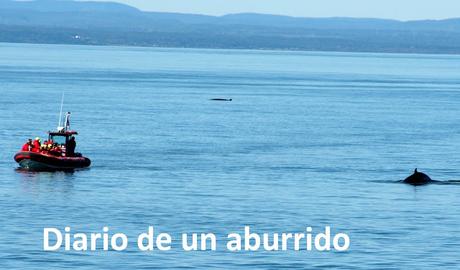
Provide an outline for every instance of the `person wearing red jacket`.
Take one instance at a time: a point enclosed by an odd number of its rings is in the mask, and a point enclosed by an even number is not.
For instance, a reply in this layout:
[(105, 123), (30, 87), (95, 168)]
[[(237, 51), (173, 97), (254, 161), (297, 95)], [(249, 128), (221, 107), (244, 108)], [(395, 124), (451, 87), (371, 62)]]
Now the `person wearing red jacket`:
[(32, 150), (34, 152), (40, 152), (41, 146), (41, 141), (39, 137), (38, 137), (33, 141), (33, 145)]
[(21, 150), (24, 151), (26, 151), (27, 152), (32, 150), (33, 146), (33, 144), (32, 139), (28, 139), (28, 141), (23, 145)]

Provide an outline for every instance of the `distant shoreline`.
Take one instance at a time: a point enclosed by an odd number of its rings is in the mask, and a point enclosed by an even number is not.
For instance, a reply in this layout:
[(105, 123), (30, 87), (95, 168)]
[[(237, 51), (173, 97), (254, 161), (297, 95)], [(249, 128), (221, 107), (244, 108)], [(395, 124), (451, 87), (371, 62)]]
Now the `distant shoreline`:
[(231, 14), (219, 17), (193, 14), (154, 12), (145, 12), (123, 4), (104, 2), (48, 1), (2, 1), (0, 8), (0, 42), (94, 45), (152, 47), (183, 48), (236, 49), (261, 50), (345, 52), (384, 53), (433, 54), (460, 55), (460, 19), (403, 21), (371, 18), (345, 18), (341, 17), (323, 18), (306, 18), (264, 14), (247, 13)]
[(36, 45), (60, 45), (64, 46), (101, 47), (114, 47), (141, 48), (164, 49), (179, 49), (202, 50), (218, 50), (241, 51), (279, 52), (306, 53), (334, 53), (371, 54), (405, 55), (423, 55), (430, 56), (428, 55), (439, 56), (460, 56), (460, 52), (456, 53), (434, 52), (404, 52), (382, 51), (353, 51), (323, 50), (306, 50), (284, 49), (258, 48), (222, 48), (200, 47), (185, 47), (169, 46), (171, 47), (163, 46), (150, 46), (118, 44), (88, 44), (66, 43), (46, 43), (24, 42), (16, 42), (4, 41), (0, 40), (0, 44), (13, 44)]

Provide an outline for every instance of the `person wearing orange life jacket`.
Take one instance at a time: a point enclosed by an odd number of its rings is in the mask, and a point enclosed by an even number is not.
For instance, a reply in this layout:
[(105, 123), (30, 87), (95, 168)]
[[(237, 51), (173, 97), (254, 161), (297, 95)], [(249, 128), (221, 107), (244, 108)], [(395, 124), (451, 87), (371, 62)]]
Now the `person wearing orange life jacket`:
[(24, 151), (26, 151), (27, 152), (32, 150), (33, 146), (33, 144), (32, 139), (28, 139), (28, 141), (23, 145), (21, 150)]
[(32, 150), (34, 152), (40, 152), (41, 146), (41, 141), (39, 137), (38, 137), (33, 141), (33, 145)]

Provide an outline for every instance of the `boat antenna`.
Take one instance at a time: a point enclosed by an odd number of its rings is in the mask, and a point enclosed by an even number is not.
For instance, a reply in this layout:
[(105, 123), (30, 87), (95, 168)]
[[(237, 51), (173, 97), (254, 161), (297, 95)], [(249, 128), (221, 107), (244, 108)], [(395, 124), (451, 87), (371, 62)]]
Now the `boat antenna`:
[(59, 120), (57, 130), (58, 128), (58, 131), (62, 130), (63, 128), (62, 124), (61, 126), (62, 116), (63, 106), (64, 102), (65, 92), (62, 92), (61, 104), (60, 109)]

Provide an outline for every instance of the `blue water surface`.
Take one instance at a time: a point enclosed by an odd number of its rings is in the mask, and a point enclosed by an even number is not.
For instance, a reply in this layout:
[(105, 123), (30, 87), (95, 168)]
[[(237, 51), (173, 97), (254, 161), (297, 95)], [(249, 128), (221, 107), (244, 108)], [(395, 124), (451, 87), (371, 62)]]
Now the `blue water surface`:
[[(149, 48), (0, 44), (0, 269), (9, 269), (382, 269), (460, 269), (460, 187), (454, 180), (460, 180), (460, 56), (424, 55), (173, 49)], [(351, 237), (351, 246), (348, 252), (266, 251), (233, 253), (225, 250), (225, 242), (219, 240), (217, 251), (183, 252), (178, 238), (185, 232), (213, 232), (222, 240), (228, 232), (242, 232), (245, 225), (257, 232), (303, 232), (308, 225), (317, 232), (330, 225), (334, 233), (345, 232)], [(17, 171), (13, 156), (27, 138), (41, 135), (57, 126), (60, 98), (65, 92), (65, 111), (72, 111), (72, 125), (80, 132), (77, 149), (93, 160), (92, 169), (68, 173), (30, 173)], [(124, 232), (132, 241), (126, 251), (66, 252), (43, 252), (43, 228), (70, 226), (74, 232), (101, 232), (104, 225), (112, 232)], [(139, 252), (133, 239), (150, 225), (173, 236), (173, 248), (166, 252)], [(443, 183), (418, 187), (410, 186), (397, 182), (411, 174), (415, 166)], [(232, 98), (233, 102), (214, 102), (210, 98)]]

